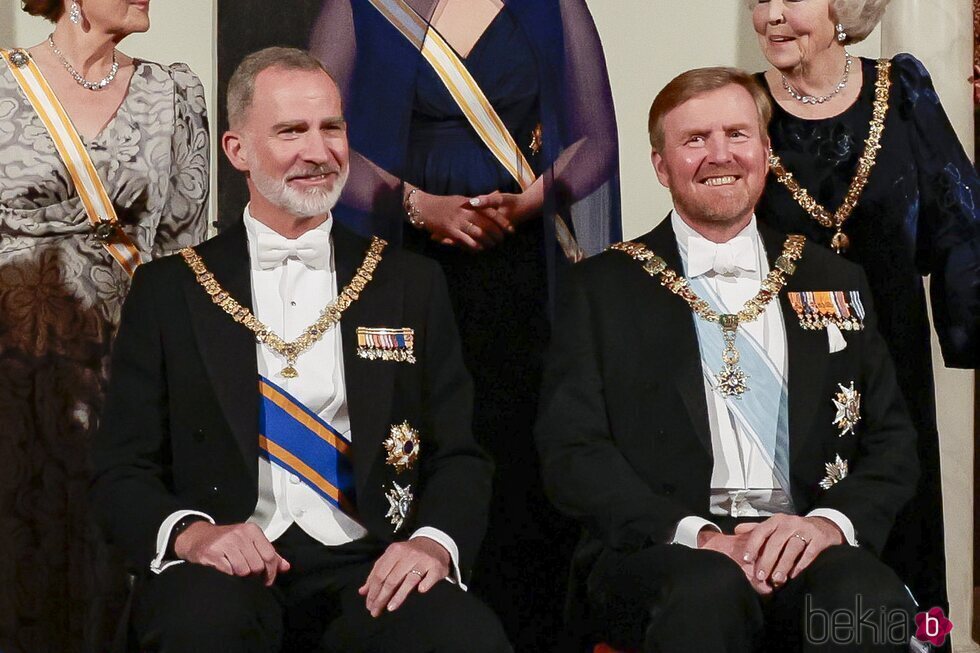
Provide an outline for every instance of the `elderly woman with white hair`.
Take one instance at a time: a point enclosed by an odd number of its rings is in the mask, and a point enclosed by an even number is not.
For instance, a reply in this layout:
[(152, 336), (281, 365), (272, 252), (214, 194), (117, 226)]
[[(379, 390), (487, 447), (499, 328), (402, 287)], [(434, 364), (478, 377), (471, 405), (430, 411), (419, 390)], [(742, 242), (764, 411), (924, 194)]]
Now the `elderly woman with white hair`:
[[(770, 127), (772, 172), (757, 217), (784, 232), (801, 232), (865, 267), (873, 298), (859, 298), (865, 303), (873, 299), (880, 321), (878, 325), (897, 363), (899, 381), (918, 431), (922, 473), (917, 495), (896, 522), (884, 557), (908, 583), (921, 607), (946, 606), (944, 547), (938, 442), (929, 331), (923, 276), (930, 275), (934, 320), (946, 366), (976, 369), (980, 351), (980, 224), (980, 183), (944, 112), (929, 75), (920, 62), (908, 53), (878, 61), (850, 56), (845, 46), (863, 40), (880, 21), (889, 0), (749, 0), (754, 28), (770, 68), (756, 76), (773, 99), (774, 113)], [(860, 305), (809, 307), (833, 321), (836, 312), (860, 312)]]

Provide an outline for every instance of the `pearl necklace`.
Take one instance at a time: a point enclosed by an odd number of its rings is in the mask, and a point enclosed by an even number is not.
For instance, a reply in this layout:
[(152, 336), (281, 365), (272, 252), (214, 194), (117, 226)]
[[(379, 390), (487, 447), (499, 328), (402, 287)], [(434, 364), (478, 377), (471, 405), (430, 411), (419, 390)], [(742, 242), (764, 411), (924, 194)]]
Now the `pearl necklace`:
[(785, 75), (781, 75), (782, 85), (789, 95), (796, 100), (804, 104), (821, 104), (826, 102), (840, 93), (847, 86), (852, 60), (851, 55), (845, 51), (845, 65), (842, 78), (833, 91), (828, 94), (823, 96), (803, 95), (790, 85)]
[(118, 71), (119, 65), (116, 56), (116, 50), (114, 49), (112, 55), (112, 64), (109, 72), (105, 77), (100, 80), (93, 82), (86, 79), (76, 71), (59, 49), (56, 46), (53, 40), (53, 33), (48, 38), (48, 44), (59, 59), (68, 72), (78, 84), (91, 91), (98, 91), (104, 89), (107, 85), (113, 81)]

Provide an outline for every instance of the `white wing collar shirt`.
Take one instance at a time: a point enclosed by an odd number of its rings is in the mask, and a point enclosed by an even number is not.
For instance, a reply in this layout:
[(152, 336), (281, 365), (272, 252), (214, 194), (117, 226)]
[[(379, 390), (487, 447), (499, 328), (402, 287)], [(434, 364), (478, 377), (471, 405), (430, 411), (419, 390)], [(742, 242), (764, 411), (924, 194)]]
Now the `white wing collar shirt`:
[[(728, 410), (724, 399), (704, 376), (704, 386), (712, 445), (713, 463), (711, 479), (710, 514), (737, 517), (761, 517), (794, 512), (791, 500), (780, 487), (771, 465), (754, 440), (746, 434)], [(689, 225), (673, 210), (670, 217), (686, 276), (690, 278), (702, 277), (721, 300), (728, 312), (735, 313), (760, 290), (762, 280), (769, 272), (769, 264), (754, 214), (746, 227), (727, 243), (715, 243), (705, 238)], [(760, 344), (786, 379), (788, 361), (785, 327), (779, 302), (769, 303), (761, 318), (739, 326)], [(697, 548), (697, 535), (704, 527), (721, 530), (709, 520), (690, 515), (679, 522), (673, 542)], [(807, 515), (827, 517), (840, 528), (847, 542), (856, 546), (853, 525), (843, 513), (830, 509), (815, 509)]]
[[(299, 337), (306, 327), (318, 319), (323, 308), (337, 297), (338, 289), (331, 237), (332, 217), (293, 240), (284, 237), (252, 217), (247, 206), (244, 215), (249, 254), (253, 309), (256, 318), (289, 342)], [(268, 539), (273, 542), (295, 523), (312, 538), (328, 546), (340, 545), (365, 537), (368, 533), (363, 526), (327, 501), (288, 470), (260, 456), (258, 466), (258, 501), (254, 512), (248, 520), (261, 528)], [(347, 408), (341, 330), (335, 327), (327, 331), (294, 365), (299, 374), (294, 378), (283, 378), (277, 374), (285, 365), (284, 360), (269, 348), (256, 343), (258, 373), (282, 388), (333, 427), (355, 446)], [(158, 572), (181, 561), (164, 559), (172, 527), (187, 515), (198, 515), (214, 523), (210, 516), (194, 511), (179, 511), (168, 517), (158, 532), (157, 555), (150, 568)], [(454, 580), (462, 587), (458, 562), (458, 547), (449, 535), (433, 527), (421, 527), (411, 537), (426, 536), (440, 543), (451, 554)]]

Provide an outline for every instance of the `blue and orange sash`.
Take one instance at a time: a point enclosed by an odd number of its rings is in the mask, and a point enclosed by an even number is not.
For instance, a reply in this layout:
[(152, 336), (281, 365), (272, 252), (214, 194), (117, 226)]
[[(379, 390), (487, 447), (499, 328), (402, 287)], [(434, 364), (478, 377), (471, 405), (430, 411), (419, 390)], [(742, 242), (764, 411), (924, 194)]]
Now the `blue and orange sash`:
[(350, 456), (351, 443), (329, 424), (284, 390), (260, 375), (259, 438), (260, 455), (297, 476), (307, 485), (336, 507), (350, 515), (354, 514), (353, 504), (355, 487), (354, 474)]

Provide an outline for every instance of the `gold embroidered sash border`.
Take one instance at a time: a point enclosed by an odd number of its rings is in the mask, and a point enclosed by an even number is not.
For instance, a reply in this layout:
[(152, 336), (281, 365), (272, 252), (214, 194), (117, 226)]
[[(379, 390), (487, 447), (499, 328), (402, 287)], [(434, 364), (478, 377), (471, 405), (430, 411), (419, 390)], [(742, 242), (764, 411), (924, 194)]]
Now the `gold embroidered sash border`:
[(891, 62), (886, 59), (879, 59), (877, 63), (877, 78), (875, 84), (875, 100), (873, 106), (873, 114), (864, 150), (851, 183), (840, 207), (831, 215), (827, 209), (816, 201), (785, 167), (777, 154), (771, 153), (769, 159), (770, 165), (778, 181), (786, 187), (800, 206), (816, 221), (823, 226), (836, 230), (831, 244), (838, 253), (847, 249), (849, 240), (842, 230), (844, 222), (850, 217), (867, 183), (881, 147), (881, 142), (888, 105), (891, 83), (889, 77)]
[(335, 299), (322, 310), (319, 318), (312, 324), (295, 340), (287, 342), (256, 318), (250, 310), (239, 303), (222, 288), (194, 249), (188, 246), (179, 251), (187, 264), (194, 273), (199, 284), (211, 297), (212, 301), (236, 321), (253, 331), (258, 342), (265, 345), (286, 359), (287, 365), (280, 373), (284, 378), (292, 378), (298, 375), (295, 366), (298, 356), (310, 348), (331, 328), (339, 322), (344, 311), (358, 299), (359, 295), (373, 278), (373, 274), (382, 257), (382, 253), (387, 244), (385, 240), (374, 236), (364, 259), (352, 278)]
[(795, 272), (795, 263), (802, 256), (805, 243), (803, 235), (787, 235), (781, 254), (776, 260), (773, 268), (762, 281), (760, 291), (746, 302), (737, 314), (720, 314), (692, 290), (687, 279), (668, 268), (666, 262), (643, 244), (635, 242), (622, 242), (612, 245), (610, 249), (623, 252), (642, 264), (644, 270), (651, 276), (660, 280), (660, 284), (687, 302), (693, 312), (705, 321), (717, 323), (721, 326), (725, 347), (723, 354), (723, 368), (716, 377), (719, 391), (725, 396), (739, 396), (746, 391), (746, 374), (738, 367), (739, 355), (735, 345), (735, 333), (739, 325), (753, 321), (759, 317), (771, 301), (776, 297), (786, 284), (788, 276)]

